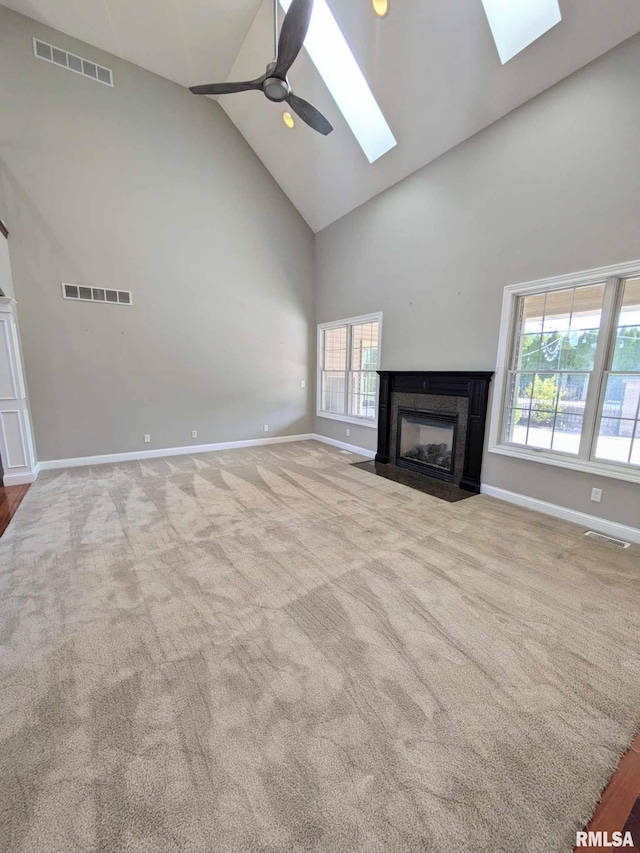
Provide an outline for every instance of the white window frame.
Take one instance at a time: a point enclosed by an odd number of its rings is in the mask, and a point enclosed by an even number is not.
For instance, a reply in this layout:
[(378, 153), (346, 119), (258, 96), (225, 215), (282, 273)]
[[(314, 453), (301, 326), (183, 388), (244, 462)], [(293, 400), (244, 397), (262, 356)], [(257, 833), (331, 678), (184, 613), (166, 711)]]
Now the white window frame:
[[(357, 417), (345, 414), (336, 414), (322, 411), (322, 366), (324, 362), (324, 330), (345, 326), (353, 326), (376, 321), (378, 322), (378, 370), (380, 370), (383, 313), (380, 312), (325, 323), (317, 325), (317, 364), (316, 387), (317, 391), (316, 412), (319, 417), (376, 429), (378, 425), (379, 377), (376, 383), (375, 398), (375, 415), (374, 419)], [(350, 366), (350, 348), (351, 336), (347, 333), (347, 351), (345, 407), (348, 412), (348, 393)]]
[[(640, 467), (597, 460), (590, 458), (595, 447), (606, 384), (606, 364), (615, 340), (615, 322), (617, 318), (617, 306), (612, 303), (619, 288), (615, 284), (621, 279), (640, 277), (640, 260), (600, 268), (508, 286), (504, 289), (496, 372), (489, 433), (489, 452), (502, 455), (627, 481), (640, 483)], [(503, 440), (505, 411), (507, 406), (508, 382), (511, 355), (516, 331), (519, 297), (597, 283), (606, 283), (600, 334), (593, 372), (593, 389), (588, 396), (585, 420), (587, 426), (582, 435), (579, 456), (508, 443)]]

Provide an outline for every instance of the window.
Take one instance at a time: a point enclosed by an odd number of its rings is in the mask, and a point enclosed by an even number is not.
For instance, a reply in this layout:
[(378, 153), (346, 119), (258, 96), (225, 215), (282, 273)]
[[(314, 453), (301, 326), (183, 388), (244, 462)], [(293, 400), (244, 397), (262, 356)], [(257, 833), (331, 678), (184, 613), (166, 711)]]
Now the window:
[(604, 300), (605, 284), (596, 284), (521, 297), (519, 301), (519, 318), (510, 373), (505, 428), (505, 440), (516, 444), (577, 454), (580, 446), (588, 390), (592, 380)]
[(610, 368), (605, 373), (603, 399), (595, 448), (595, 458), (625, 464), (640, 466), (640, 278), (630, 278), (624, 282), (620, 308), (617, 313)]
[(640, 482), (640, 262), (552, 280), (506, 288), (497, 383), (502, 392), (494, 402), (491, 447), (493, 451)]
[[(305, 42), (305, 48), (370, 163), (374, 162), (398, 144), (326, 0), (315, 0), (309, 28)], [(280, 0), (281, 7), (287, 12), (291, 4), (291, 0)]]
[(380, 339), (382, 314), (375, 314), (321, 325), (318, 328), (318, 412), (320, 416), (372, 426), (376, 426), (377, 420), (378, 377), (376, 372), (379, 365)]
[(504, 64), (535, 41), (561, 21), (561, 12), (557, 0), (497, 0), (482, 0), (502, 65)]

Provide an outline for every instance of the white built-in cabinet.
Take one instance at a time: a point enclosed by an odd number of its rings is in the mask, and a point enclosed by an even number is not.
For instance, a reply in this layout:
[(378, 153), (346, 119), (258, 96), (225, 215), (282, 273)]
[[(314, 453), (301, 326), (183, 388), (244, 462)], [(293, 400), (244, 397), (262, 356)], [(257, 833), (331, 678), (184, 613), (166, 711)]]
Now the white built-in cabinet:
[(0, 297), (0, 456), (2, 461), (4, 485), (14, 485), (33, 482), (35, 478), (35, 456), (32, 442), (28, 407), (22, 362), (18, 340), (16, 320), (16, 303), (11, 297)]

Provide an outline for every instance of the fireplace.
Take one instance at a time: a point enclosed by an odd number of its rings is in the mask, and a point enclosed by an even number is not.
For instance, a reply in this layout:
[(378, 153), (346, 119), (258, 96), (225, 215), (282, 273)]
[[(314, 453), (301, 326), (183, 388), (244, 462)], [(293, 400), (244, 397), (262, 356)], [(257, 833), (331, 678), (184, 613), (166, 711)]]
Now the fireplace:
[(380, 387), (378, 422), (378, 449), (375, 460), (378, 464), (408, 469), (448, 483), (474, 493), (479, 493), (489, 386), (493, 372), (427, 372), (379, 371)]
[(399, 407), (398, 411), (396, 432), (397, 436), (396, 465), (425, 473), (433, 477), (451, 482), (454, 476), (455, 449), (458, 417), (457, 413), (446, 413)]

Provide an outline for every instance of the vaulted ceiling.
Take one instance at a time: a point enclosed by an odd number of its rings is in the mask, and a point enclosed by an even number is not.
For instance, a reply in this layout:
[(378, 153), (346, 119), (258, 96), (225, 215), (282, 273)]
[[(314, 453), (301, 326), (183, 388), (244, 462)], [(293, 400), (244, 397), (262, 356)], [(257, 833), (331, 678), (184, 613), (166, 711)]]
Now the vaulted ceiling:
[[(307, 55), (303, 52), (289, 75), (295, 91), (315, 104), (335, 125), (335, 133), (323, 138), (298, 121), (293, 132), (283, 125), (280, 108), (256, 92), (220, 97), (221, 105), (303, 216), (316, 232), (636, 33), (640, 31), (640, 3), (636, 0), (560, 0), (563, 21), (502, 67), (480, 0), (392, 0), (390, 15), (381, 21), (373, 15), (370, 0), (327, 0), (399, 144), (374, 164), (369, 164)], [(272, 57), (272, 0), (2, 0), (6, 6), (183, 85), (259, 77)]]

